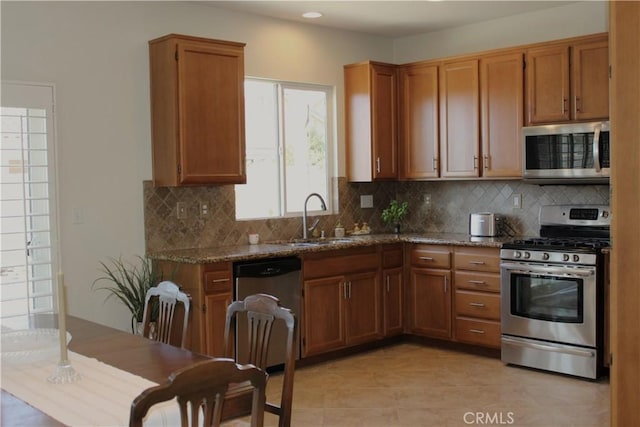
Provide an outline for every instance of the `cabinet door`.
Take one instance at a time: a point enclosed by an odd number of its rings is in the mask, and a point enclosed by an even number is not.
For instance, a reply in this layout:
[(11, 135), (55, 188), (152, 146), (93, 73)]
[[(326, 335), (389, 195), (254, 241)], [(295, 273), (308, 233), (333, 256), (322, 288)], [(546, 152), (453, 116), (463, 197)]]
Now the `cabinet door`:
[(442, 64), (440, 75), (440, 147), (441, 160), (440, 164), (442, 177), (479, 177), (479, 122), (480, 118), (479, 99), (478, 59), (464, 61)]
[(389, 179), (398, 177), (397, 142), (397, 72), (396, 66), (378, 64), (374, 64), (371, 69), (372, 111), (372, 119), (373, 171), (374, 179)]
[(344, 318), (345, 285), (343, 276), (331, 277), (304, 281), (304, 322), (303, 355), (308, 356), (339, 348), (346, 346)]
[(370, 182), (377, 179), (392, 179), (398, 177), (397, 154), (397, 73), (396, 65), (369, 62), (347, 65), (344, 68), (346, 150), (347, 177), (350, 182)]
[(516, 52), (502, 55), (481, 58), (480, 65), (481, 92), (482, 150), (482, 176), (491, 178), (506, 177), (522, 177), (521, 144), (521, 130), (523, 122), (523, 95), (524, 85), (523, 52)]
[(415, 65), (406, 67), (402, 71), (401, 84), (402, 88), (401, 95), (402, 112), (400, 149), (402, 162), (401, 177), (408, 179), (438, 178), (438, 151), (439, 147), (438, 104), (438, 65)]
[(410, 295), (408, 301), (410, 307), (412, 332), (434, 337), (451, 338), (451, 275), (450, 271), (412, 268), (410, 280)]
[(403, 333), (403, 297), (403, 270), (401, 266), (397, 268), (383, 270), (383, 284), (384, 320), (384, 335), (389, 336)]
[(527, 53), (526, 66), (527, 104), (527, 124), (535, 124), (568, 121), (570, 117), (569, 102), (569, 46), (562, 45), (558, 46), (543, 47), (530, 49)]
[(608, 40), (574, 45), (572, 49), (572, 65), (573, 69), (572, 78), (573, 108), (573, 115), (576, 120), (608, 119), (609, 115), (609, 65)]
[(346, 340), (348, 345), (352, 345), (372, 341), (383, 337), (382, 324), (383, 319), (381, 290), (377, 271), (369, 272), (351, 275), (345, 277), (345, 281), (347, 285), (345, 294), (347, 300), (345, 321), (346, 331)]
[(224, 331), (226, 316), (226, 312), (227, 308), (232, 301), (232, 293), (218, 293), (205, 295), (205, 311), (204, 315), (205, 325), (205, 337), (206, 346), (205, 351), (208, 356), (224, 357)]
[(244, 86), (244, 72), (243, 55), (241, 50), (211, 43), (179, 41), (177, 45), (178, 81), (177, 85), (178, 95), (179, 147), (180, 157), (179, 184), (226, 183), (245, 183)]

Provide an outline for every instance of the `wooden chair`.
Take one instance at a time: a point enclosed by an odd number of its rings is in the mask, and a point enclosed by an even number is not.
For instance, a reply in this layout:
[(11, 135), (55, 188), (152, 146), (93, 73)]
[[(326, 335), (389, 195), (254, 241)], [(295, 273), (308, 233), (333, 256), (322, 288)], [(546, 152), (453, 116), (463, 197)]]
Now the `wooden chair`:
[[(134, 399), (131, 406), (129, 427), (142, 427), (143, 421), (149, 410), (155, 404), (177, 398), (179, 408), (182, 427), (193, 426), (219, 426), (221, 421), (223, 397), (228, 388), (230, 383), (241, 383), (250, 384), (252, 390), (251, 427), (263, 427), (264, 409), (267, 374), (253, 365), (237, 365), (233, 359), (218, 358), (195, 363), (172, 373), (165, 383), (147, 389)], [(199, 423), (201, 413), (203, 417), (203, 424)]]
[[(143, 316), (143, 335), (148, 338), (184, 348), (187, 335), (188, 320), (190, 307), (190, 297), (185, 293), (180, 291), (180, 288), (175, 283), (168, 281), (163, 281), (156, 286), (151, 288), (147, 291)], [(157, 318), (155, 321), (155, 327), (152, 328), (152, 313), (157, 312)], [(174, 326), (174, 319), (181, 319), (182, 323), (176, 323)], [(153, 306), (157, 300), (157, 308)]]
[[(252, 364), (265, 371), (273, 321), (277, 319), (284, 321), (287, 330), (286, 349), (281, 399), (278, 405), (267, 401), (265, 405), (265, 411), (279, 415), (279, 427), (289, 427), (291, 423), (293, 388), (297, 339), (296, 335), (297, 327), (297, 320), (294, 314), (288, 309), (281, 306), (277, 297), (264, 294), (255, 294), (247, 297), (242, 301), (236, 301), (229, 305), (227, 310), (224, 339), (225, 347), (225, 356), (232, 357), (233, 353), (231, 334), (234, 316), (245, 315), (247, 320), (248, 328), (248, 336), (241, 336), (236, 339), (248, 341), (249, 354), (247, 363)], [(248, 397), (248, 391), (243, 384), (235, 384), (230, 387), (225, 397), (223, 416), (225, 420), (245, 415), (249, 412)]]

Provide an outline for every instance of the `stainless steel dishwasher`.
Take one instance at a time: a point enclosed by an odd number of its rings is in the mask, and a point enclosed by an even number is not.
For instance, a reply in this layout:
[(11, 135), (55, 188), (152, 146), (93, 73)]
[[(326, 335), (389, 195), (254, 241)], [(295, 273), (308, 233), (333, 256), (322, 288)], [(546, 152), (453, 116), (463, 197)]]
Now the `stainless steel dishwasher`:
[[(234, 263), (234, 276), (235, 280), (234, 299), (241, 300), (250, 295), (260, 293), (272, 295), (278, 298), (282, 306), (291, 310), (298, 317), (296, 359), (300, 359), (300, 331), (299, 318), (301, 299), (301, 260), (296, 257), (286, 257), (255, 261), (240, 262)], [(276, 320), (273, 325), (269, 351), (267, 359), (267, 367), (278, 367), (285, 362), (286, 328), (282, 320)], [(247, 326), (246, 320), (241, 315), (236, 322), (236, 353), (238, 362), (246, 363), (248, 350), (246, 341), (237, 337), (246, 336)]]

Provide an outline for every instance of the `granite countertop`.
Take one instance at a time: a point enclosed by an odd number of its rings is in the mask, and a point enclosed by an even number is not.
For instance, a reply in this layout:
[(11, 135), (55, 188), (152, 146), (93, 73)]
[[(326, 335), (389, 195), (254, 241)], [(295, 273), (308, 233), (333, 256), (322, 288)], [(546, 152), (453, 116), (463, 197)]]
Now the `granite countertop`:
[[(423, 233), (421, 234), (380, 234), (353, 236), (342, 239), (327, 238), (323, 243), (305, 246), (285, 241), (267, 242), (255, 245), (242, 245), (184, 249), (162, 251), (146, 253), (148, 257), (152, 259), (194, 264), (210, 263), (228, 261), (238, 261), (300, 255), (306, 253), (392, 243), (413, 243), (500, 248), (502, 243), (512, 240), (512, 237), (472, 237), (464, 233)], [(311, 239), (312, 243), (322, 239)]]

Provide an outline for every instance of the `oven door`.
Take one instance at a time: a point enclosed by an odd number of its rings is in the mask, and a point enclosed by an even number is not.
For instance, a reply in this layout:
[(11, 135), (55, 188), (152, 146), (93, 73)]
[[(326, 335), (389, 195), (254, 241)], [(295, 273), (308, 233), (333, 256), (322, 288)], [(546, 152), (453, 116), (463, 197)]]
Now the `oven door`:
[(595, 266), (573, 266), (511, 262), (501, 262), (502, 309), (502, 334), (590, 347), (596, 347), (597, 339), (597, 311), (596, 300), (597, 296)]

